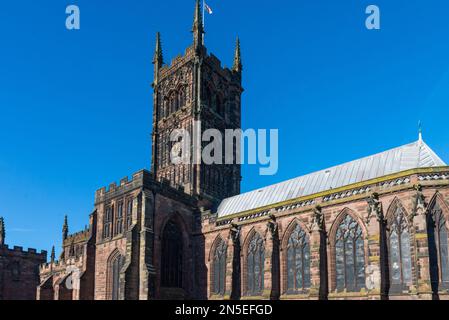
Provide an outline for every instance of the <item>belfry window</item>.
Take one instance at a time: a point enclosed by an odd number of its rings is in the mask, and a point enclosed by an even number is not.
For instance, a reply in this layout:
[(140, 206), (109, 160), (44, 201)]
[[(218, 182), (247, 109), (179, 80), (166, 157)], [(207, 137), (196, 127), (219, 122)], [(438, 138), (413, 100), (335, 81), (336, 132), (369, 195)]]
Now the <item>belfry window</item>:
[(303, 292), (310, 287), (310, 248), (307, 236), (303, 229), (297, 224), (291, 233), (288, 241), (287, 250), (287, 293), (292, 294)]
[(176, 92), (172, 92), (169, 99), (170, 103), (170, 113), (173, 113), (177, 111), (178, 107), (178, 97)]
[(226, 263), (227, 247), (224, 241), (220, 239), (215, 249), (214, 254), (212, 270), (213, 278), (213, 290), (214, 294), (220, 295), (224, 295), (225, 291), (226, 267)]
[(265, 253), (264, 242), (262, 238), (258, 233), (254, 233), (250, 241), (248, 246), (247, 259), (247, 285), (246, 287), (248, 296), (257, 296), (262, 294), (264, 286), (264, 265)]
[(447, 222), (439, 204), (437, 202), (429, 211), (427, 218), (428, 239), (429, 247), (430, 271), (431, 278), (432, 290), (436, 293), (440, 288), (445, 289), (449, 289), (449, 251)]
[(178, 101), (178, 108), (181, 108), (185, 106), (186, 104), (186, 91), (185, 87), (183, 87), (179, 90)]
[(406, 289), (407, 286), (411, 285), (412, 279), (412, 264), (411, 259), (410, 236), (408, 223), (402, 211), (402, 209), (398, 208), (391, 217), (389, 223), (389, 254), (391, 290), (396, 288), (400, 290)]
[(338, 291), (357, 292), (364, 288), (365, 288), (365, 259), (364, 244), (361, 227), (350, 215), (346, 215), (338, 227), (336, 234), (335, 250), (336, 274), (336, 287)]

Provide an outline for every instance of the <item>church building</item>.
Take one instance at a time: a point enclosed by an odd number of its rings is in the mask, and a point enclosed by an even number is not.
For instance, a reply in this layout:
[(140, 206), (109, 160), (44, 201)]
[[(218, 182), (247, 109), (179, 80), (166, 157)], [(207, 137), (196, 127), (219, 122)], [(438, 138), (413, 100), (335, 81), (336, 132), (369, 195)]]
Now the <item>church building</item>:
[(241, 168), (239, 164), (173, 164), (169, 155), (178, 148), (169, 138), (174, 129), (184, 129), (192, 134), (197, 120), (202, 122), (202, 131), (212, 128), (220, 130), (241, 128), (242, 66), (240, 44), (237, 39), (232, 68), (223, 67), (219, 59), (207, 51), (204, 42), (204, 29), (200, 4), (197, 0), (194, 13), (193, 42), (183, 54), (165, 65), (161, 37), (157, 33), (154, 60), (152, 158), (150, 171), (141, 171), (97, 191), (88, 227), (81, 232), (70, 234), (67, 217), (62, 230), (63, 252), (57, 261), (53, 250), (50, 263), (41, 265), (37, 298), (44, 300), (249, 299), (449, 299), (449, 168), (422, 139), (400, 147), (247, 193), (240, 194)]

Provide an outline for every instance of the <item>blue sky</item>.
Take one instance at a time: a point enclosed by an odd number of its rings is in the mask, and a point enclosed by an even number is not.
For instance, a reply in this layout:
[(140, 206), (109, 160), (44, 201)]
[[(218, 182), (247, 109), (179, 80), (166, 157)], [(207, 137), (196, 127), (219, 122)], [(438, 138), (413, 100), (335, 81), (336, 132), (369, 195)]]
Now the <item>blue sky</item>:
[[(20, 0), (3, 2), (0, 6), (0, 215), (7, 220), (7, 244), (49, 250), (54, 243), (59, 250), (63, 215), (69, 214), (70, 230), (75, 231), (84, 227), (92, 210), (95, 190), (143, 168), (149, 168), (150, 158), (152, 58), (156, 31), (161, 31), (165, 60), (170, 60), (190, 45), (194, 1), (114, 0), (110, 1), (96, 0)], [(206, 45), (226, 66), (231, 66), (236, 35), (241, 37), (244, 67), (243, 124), (245, 128), (279, 129), (279, 172), (276, 176), (260, 177), (258, 167), (244, 167), (242, 189), (246, 191), (411, 142), (417, 139), (417, 122), (422, 119), (425, 140), (445, 161), (449, 161), (449, 133), (447, 120), (449, 115), (449, 26), (447, 19), (449, 4), (446, 0), (370, 0), (300, 0), (268, 1), (208, 0), (215, 13), (206, 20)], [(65, 30), (65, 9), (68, 4), (78, 4), (81, 11), (81, 31)], [(381, 9), (381, 31), (370, 31), (365, 28), (365, 7), (374, 3)]]

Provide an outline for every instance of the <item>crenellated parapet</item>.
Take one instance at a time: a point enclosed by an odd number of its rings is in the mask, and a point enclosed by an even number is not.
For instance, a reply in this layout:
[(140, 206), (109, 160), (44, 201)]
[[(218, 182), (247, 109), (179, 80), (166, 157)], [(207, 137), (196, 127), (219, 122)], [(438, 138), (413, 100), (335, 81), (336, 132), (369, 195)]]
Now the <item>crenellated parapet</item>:
[(114, 183), (110, 184), (108, 188), (104, 187), (96, 191), (95, 198), (95, 205), (114, 199), (121, 197), (139, 189), (147, 189), (156, 190), (160, 193), (173, 197), (190, 205), (194, 205), (194, 199), (185, 192), (183, 188), (174, 188), (170, 185), (170, 181), (163, 179), (160, 181), (156, 181), (153, 174), (146, 170), (142, 170), (132, 175), (131, 181), (127, 178), (121, 179), (120, 184)]
[(45, 259), (46, 261), (47, 255), (47, 251), (43, 250), (40, 252), (33, 248), (29, 248), (25, 251), (24, 248), (20, 246), (15, 246), (11, 248), (7, 245), (0, 245), (0, 255), (3, 256), (13, 256), (26, 258), (35, 259)]
[(87, 230), (82, 231), (72, 234), (68, 235), (68, 236), (64, 241), (64, 246), (72, 244), (76, 244), (88, 241), (91, 235), (91, 229), (89, 228), (85, 229)]
[(95, 204), (100, 203), (109, 199), (117, 197), (130, 192), (143, 186), (148, 185), (154, 182), (153, 175), (149, 172), (145, 170), (142, 170), (132, 175), (131, 181), (128, 177), (121, 179), (119, 184), (115, 183), (111, 183), (108, 188), (104, 187), (96, 191), (95, 198)]

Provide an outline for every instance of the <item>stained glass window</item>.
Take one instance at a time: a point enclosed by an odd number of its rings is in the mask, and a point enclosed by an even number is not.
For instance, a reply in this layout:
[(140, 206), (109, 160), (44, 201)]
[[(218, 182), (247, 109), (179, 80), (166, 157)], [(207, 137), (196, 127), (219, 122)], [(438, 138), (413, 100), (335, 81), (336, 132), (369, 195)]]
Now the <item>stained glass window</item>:
[(264, 283), (264, 266), (265, 252), (264, 243), (262, 237), (258, 233), (254, 233), (251, 239), (248, 247), (247, 260), (247, 294), (252, 296), (261, 295), (263, 291)]
[(287, 252), (287, 287), (288, 289), (287, 293), (292, 294), (303, 292), (310, 287), (310, 248), (306, 233), (304, 231), (299, 225), (296, 225), (291, 234), (288, 241)]
[(335, 252), (336, 266), (336, 284), (338, 292), (346, 289), (347, 292), (355, 292), (365, 288), (365, 259), (364, 244), (361, 227), (350, 215), (346, 215), (338, 227), (336, 234)]
[(398, 208), (389, 221), (389, 240), (390, 262), (390, 273), (392, 289), (396, 286), (403, 288), (411, 284), (412, 280), (412, 265), (411, 258), (410, 237), (408, 223), (401, 209)]
[(226, 268), (226, 263), (227, 247), (224, 241), (220, 239), (218, 244), (215, 249), (213, 263), (213, 293), (220, 295), (224, 295), (225, 290)]
[(429, 251), (431, 280), (433, 288), (437, 290), (438, 285), (442, 285), (445, 289), (449, 289), (449, 270), (448, 231), (446, 225), (446, 219), (438, 203), (436, 203), (427, 216), (428, 237), (429, 245)]

